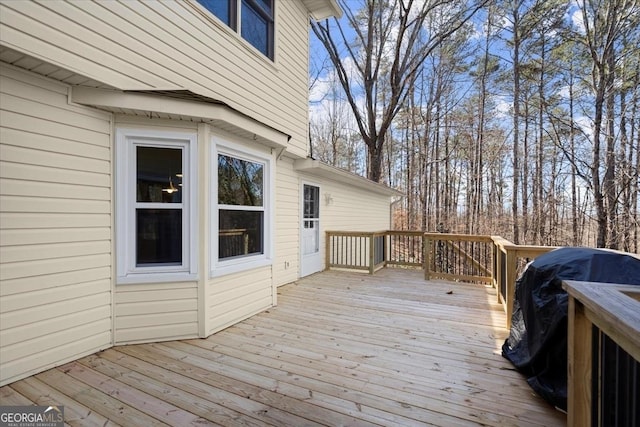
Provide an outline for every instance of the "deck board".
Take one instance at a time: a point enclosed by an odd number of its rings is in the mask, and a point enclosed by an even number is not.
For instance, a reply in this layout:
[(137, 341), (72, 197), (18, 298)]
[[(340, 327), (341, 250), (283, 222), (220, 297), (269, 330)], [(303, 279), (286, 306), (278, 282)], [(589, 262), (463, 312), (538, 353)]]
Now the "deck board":
[(61, 402), (68, 409), (68, 425), (184, 425), (303, 426), (307, 425), (464, 426), (566, 426), (566, 417), (533, 393), (524, 379), (499, 352), (508, 332), (504, 329), (505, 314), (496, 301), (495, 291), (488, 286), (424, 280), (420, 271), (387, 268), (372, 275), (334, 271), (317, 274), (278, 289), (278, 306), (204, 339), (115, 347), (1, 388), (2, 404)]

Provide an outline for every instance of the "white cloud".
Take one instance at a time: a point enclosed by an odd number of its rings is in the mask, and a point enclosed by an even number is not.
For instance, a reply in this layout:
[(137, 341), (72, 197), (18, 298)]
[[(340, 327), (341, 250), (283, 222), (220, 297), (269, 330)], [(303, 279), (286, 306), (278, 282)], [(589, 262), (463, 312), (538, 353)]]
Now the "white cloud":
[(575, 118), (574, 122), (582, 132), (586, 136), (593, 141), (594, 132), (592, 119), (586, 116), (581, 116), (576, 118)]
[(586, 29), (584, 24), (582, 12), (580, 9), (576, 9), (571, 12), (571, 21), (574, 28), (577, 31), (581, 34), (586, 34)]
[(584, 23), (583, 17), (582, 10), (584, 4), (584, 0), (571, 0), (568, 5), (566, 17), (571, 24), (574, 30), (583, 35), (586, 34), (586, 29)]
[(313, 104), (313, 103), (317, 103), (322, 101), (327, 95), (330, 89), (331, 81), (327, 79), (323, 78), (319, 78), (312, 84), (314, 85), (310, 88), (309, 95), (309, 102)]

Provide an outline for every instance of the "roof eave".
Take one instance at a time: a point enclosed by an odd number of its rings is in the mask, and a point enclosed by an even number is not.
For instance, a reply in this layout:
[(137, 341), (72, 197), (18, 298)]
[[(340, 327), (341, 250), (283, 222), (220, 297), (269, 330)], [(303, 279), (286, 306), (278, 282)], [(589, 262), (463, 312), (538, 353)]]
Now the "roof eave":
[(343, 12), (341, 7), (338, 5), (337, 0), (302, 0), (303, 3), (308, 10), (310, 14), (314, 20), (319, 21), (332, 17), (339, 18), (341, 17)]
[(370, 192), (389, 197), (396, 197), (403, 196), (403, 193), (387, 186), (370, 180), (345, 170), (329, 165), (318, 160), (308, 158), (304, 159), (296, 160), (294, 164), (294, 169), (298, 171), (321, 177), (362, 189)]

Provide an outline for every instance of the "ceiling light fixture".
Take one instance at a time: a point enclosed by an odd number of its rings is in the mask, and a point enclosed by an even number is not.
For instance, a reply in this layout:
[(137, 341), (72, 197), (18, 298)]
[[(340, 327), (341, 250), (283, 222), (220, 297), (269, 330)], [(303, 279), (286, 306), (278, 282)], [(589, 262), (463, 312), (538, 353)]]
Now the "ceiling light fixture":
[(169, 177), (169, 187), (167, 188), (162, 189), (163, 192), (168, 192), (166, 193), (171, 194), (179, 191), (179, 189), (173, 186), (172, 179), (173, 178)]

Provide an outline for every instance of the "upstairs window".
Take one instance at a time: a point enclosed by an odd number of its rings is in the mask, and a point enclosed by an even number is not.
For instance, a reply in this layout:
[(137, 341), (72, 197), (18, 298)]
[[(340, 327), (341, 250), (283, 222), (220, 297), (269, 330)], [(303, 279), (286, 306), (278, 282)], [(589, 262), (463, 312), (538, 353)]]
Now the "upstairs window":
[(273, 4), (274, 0), (196, 0), (205, 8), (233, 30), (237, 32), (249, 43), (269, 58), (273, 60), (274, 54), (274, 9)]

